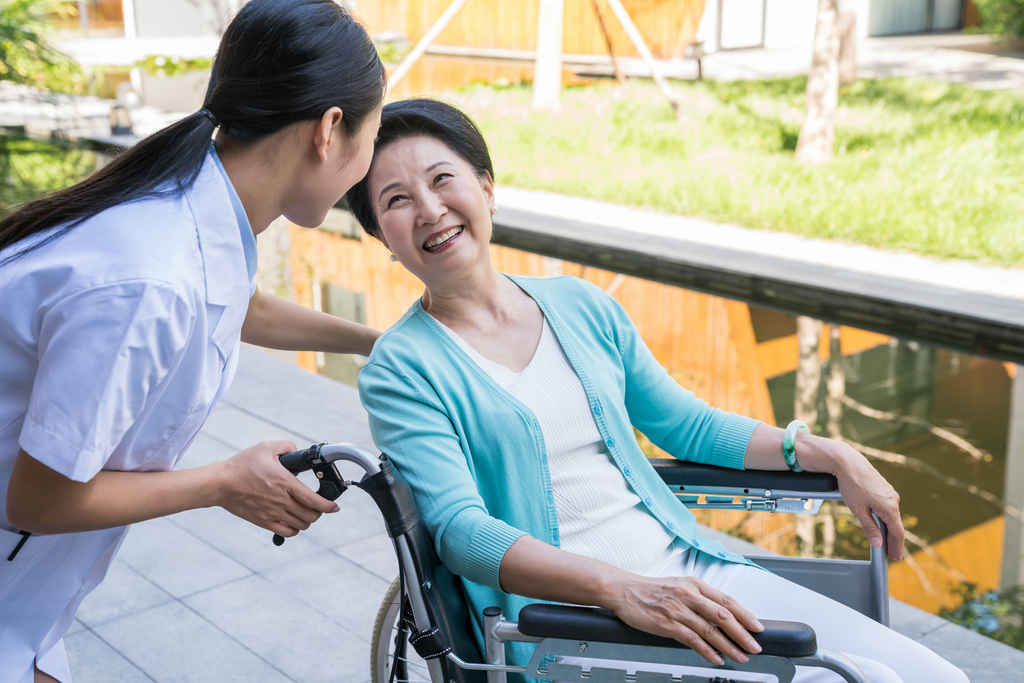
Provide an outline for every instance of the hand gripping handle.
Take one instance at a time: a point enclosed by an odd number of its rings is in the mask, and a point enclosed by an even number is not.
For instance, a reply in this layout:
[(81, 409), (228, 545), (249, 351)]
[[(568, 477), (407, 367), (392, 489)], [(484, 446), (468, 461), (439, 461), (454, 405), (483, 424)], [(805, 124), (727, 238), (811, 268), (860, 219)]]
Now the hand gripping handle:
[[(295, 475), (312, 469), (316, 474), (319, 482), (318, 495), (329, 500), (335, 500), (348, 488), (333, 462), (326, 462), (320, 455), (320, 447), (326, 444), (321, 443), (308, 448), (288, 453), (280, 456), (279, 461), (287, 469)], [(275, 533), (273, 537), (273, 543), (277, 546), (284, 544), (285, 538)]]

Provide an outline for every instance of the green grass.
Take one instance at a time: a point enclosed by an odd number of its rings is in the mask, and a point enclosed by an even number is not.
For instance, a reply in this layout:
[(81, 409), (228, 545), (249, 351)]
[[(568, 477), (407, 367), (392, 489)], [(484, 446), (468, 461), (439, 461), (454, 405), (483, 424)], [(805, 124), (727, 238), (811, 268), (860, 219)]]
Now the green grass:
[(636, 81), (622, 87), (604, 84), (565, 89), (559, 114), (531, 113), (528, 86), (471, 86), (453, 97), (475, 117), (490, 144), (499, 183), (581, 196), (759, 228), (921, 253), (944, 259), (965, 259), (1007, 266), (1024, 265), (1024, 93), (974, 90), (961, 85), (906, 80), (860, 81), (842, 89), (836, 128), (836, 157), (828, 165), (810, 168), (795, 161), (794, 151), (805, 107), (805, 77), (767, 81), (676, 83), (685, 117), (677, 122), (653, 85)]

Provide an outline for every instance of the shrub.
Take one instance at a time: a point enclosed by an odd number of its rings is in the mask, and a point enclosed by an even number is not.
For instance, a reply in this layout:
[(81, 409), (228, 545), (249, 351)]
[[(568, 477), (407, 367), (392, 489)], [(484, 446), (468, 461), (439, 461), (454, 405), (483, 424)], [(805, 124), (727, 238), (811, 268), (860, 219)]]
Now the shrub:
[(1019, 38), (1024, 37), (1024, 0), (976, 0), (975, 4), (981, 17), (981, 27), (983, 31), (988, 32), (1007, 38)]
[(977, 632), (1014, 647), (1024, 650), (1024, 586), (1013, 587), (1000, 592), (979, 593), (975, 584), (965, 581), (955, 592), (962, 598), (961, 604), (954, 609), (943, 609), (939, 615), (972, 631)]

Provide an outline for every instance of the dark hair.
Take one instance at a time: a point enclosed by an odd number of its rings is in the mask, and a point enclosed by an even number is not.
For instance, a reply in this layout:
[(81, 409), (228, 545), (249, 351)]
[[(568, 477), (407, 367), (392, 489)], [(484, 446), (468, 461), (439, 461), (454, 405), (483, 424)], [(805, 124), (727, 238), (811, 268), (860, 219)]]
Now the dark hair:
[[(388, 104), (383, 107), (380, 126), (374, 148), (374, 160), (390, 144), (409, 137), (424, 136), (434, 138), (444, 144), (468, 163), (479, 177), (489, 174), (494, 180), (494, 171), (486, 143), (480, 131), (468, 115), (452, 105), (430, 98), (415, 98)], [(350, 189), (346, 196), (350, 210), (368, 234), (377, 238), (378, 225), (369, 193), (369, 174)]]
[(0, 251), (36, 233), (62, 226), (46, 239), (3, 260), (1, 266), (66, 233), (84, 221), (111, 207), (151, 196), (175, 194), (192, 186), (201, 169), (218, 124), (217, 144), (246, 146), (297, 122), (319, 119), (330, 107), (341, 107), (346, 132), (353, 135), (382, 101), (387, 74), (365, 29), (335, 0), (252, 0), (241, 9), (226, 29), (215, 58), (203, 109), (149, 136), (80, 183), (32, 202), (0, 221)]

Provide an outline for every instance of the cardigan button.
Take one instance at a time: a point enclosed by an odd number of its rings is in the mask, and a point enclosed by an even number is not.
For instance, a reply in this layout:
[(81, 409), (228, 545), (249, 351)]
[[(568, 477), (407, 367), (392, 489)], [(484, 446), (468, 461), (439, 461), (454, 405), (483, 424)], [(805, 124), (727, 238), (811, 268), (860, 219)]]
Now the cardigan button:
[(650, 497), (646, 497), (644, 501), (645, 505), (647, 505), (649, 507), (654, 503)]
[(614, 448), (616, 441), (612, 438), (606, 442), (607, 447), (610, 448)]
[(602, 409), (600, 404), (595, 404), (593, 408), (593, 413), (596, 415), (601, 415), (602, 413)]
[(627, 477), (631, 475), (631, 468), (627, 466), (627, 467), (624, 468), (623, 473)]
[(675, 526), (673, 522), (669, 521), (666, 525), (669, 530), (674, 530), (674, 526)]

